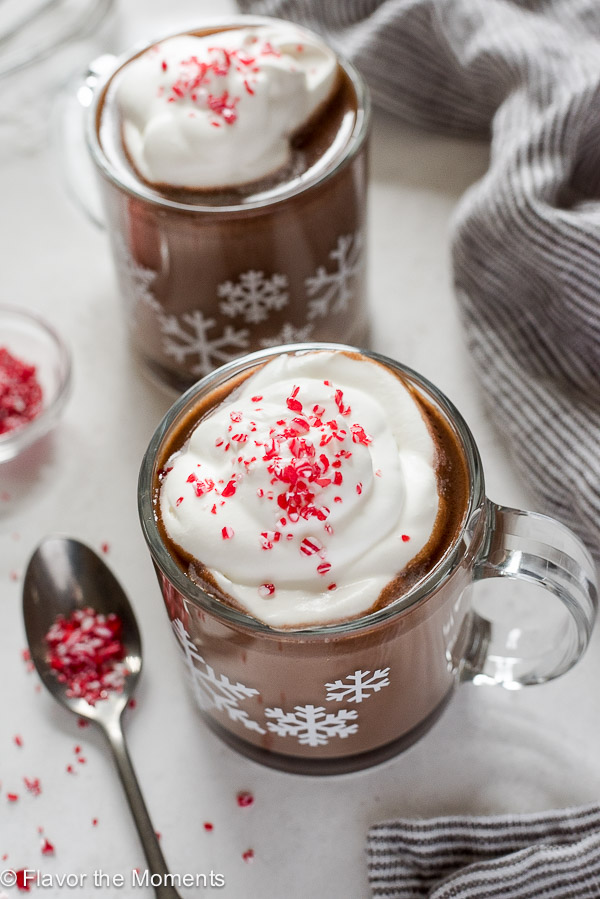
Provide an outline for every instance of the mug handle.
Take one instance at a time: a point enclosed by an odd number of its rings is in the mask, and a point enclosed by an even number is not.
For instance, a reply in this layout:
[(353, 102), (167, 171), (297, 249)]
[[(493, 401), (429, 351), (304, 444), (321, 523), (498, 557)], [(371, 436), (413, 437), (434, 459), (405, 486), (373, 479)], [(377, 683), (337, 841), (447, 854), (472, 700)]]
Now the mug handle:
[[(510, 689), (545, 682), (561, 675), (571, 668), (584, 652), (589, 642), (597, 610), (596, 568), (591, 556), (581, 541), (565, 526), (546, 515), (504, 507), (486, 500), (483, 546), (478, 553), (473, 571), (474, 585), (467, 589), (476, 592), (477, 584), (492, 578), (505, 578), (516, 589), (504, 592), (497, 606), (503, 613), (506, 620), (486, 617), (472, 604), (468, 619), (467, 649), (463, 652), (459, 675), (461, 680), (481, 684), (500, 685)], [(547, 596), (543, 597), (542, 622), (538, 611), (535, 625), (521, 628), (514, 614), (520, 602), (518, 587), (524, 584), (542, 588), (558, 600), (553, 610), (561, 612), (561, 620), (553, 623)]]
[(117, 57), (111, 54), (103, 54), (91, 62), (85, 72), (75, 74), (64, 86), (56, 100), (53, 134), (55, 149), (66, 190), (73, 201), (98, 228), (105, 229), (105, 224), (101, 201), (94, 168), (86, 143), (85, 135), (87, 114), (99, 85), (116, 67)]

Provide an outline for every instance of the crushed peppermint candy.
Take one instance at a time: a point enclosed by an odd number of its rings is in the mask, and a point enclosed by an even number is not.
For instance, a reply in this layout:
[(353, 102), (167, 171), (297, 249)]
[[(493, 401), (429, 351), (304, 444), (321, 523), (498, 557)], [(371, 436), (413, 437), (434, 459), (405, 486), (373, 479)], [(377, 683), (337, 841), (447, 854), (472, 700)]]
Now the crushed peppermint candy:
[(104, 615), (90, 608), (74, 609), (69, 619), (59, 615), (44, 638), (48, 647), (47, 661), (59, 681), (67, 686), (67, 696), (82, 698), (92, 706), (114, 693), (121, 693), (129, 670), (123, 661), (126, 651), (121, 637), (123, 624), (115, 613)]
[[(421, 400), (401, 376), (380, 363), (342, 351), (301, 351), (277, 354), (249, 372), (240, 371), (227, 388), (202, 393), (200, 404), (176, 422), (157, 467), (173, 469), (163, 483), (154, 484), (165, 546), (185, 572), (190, 561), (202, 564), (221, 598), (273, 628), (315, 627), (355, 618), (375, 608), (375, 602), (412, 561), (433, 534), (440, 503), (435, 441)], [(199, 496), (194, 485), (209, 478), (215, 483), (211, 492)]]
[[(343, 464), (352, 457), (352, 451), (344, 444), (351, 434), (351, 441), (367, 446), (372, 439), (359, 422), (351, 422), (349, 430), (341, 422), (352, 414), (351, 406), (344, 400), (344, 391), (325, 380), (323, 385), (332, 389), (331, 398), (339, 416), (330, 417), (332, 409), (328, 411), (323, 404), (314, 404), (305, 409), (300, 385), (293, 385), (285, 401), (288, 414), (277, 420), (276, 425), (270, 429), (268, 442), (254, 441), (256, 448), (262, 451), (261, 461), (267, 464), (278, 509), (283, 513), (278, 523), (283, 528), (301, 521), (314, 521), (315, 526), (322, 526), (326, 535), (331, 536), (334, 532), (328, 521), (330, 510), (322, 499), (322, 492), (331, 485), (340, 486), (343, 482)], [(326, 575), (331, 569), (331, 564), (324, 560), (327, 553), (325, 544), (316, 536), (302, 538), (299, 544), (300, 553), (308, 557), (315, 556), (317, 560), (315, 567), (318, 575)], [(282, 535), (280, 530), (260, 532), (260, 547), (272, 550)], [(262, 584), (258, 589), (259, 595), (265, 598), (275, 595), (275, 584)], [(286, 534), (286, 540), (294, 539), (293, 531)], [(258, 489), (259, 498), (264, 497), (264, 490)], [(334, 502), (342, 502), (341, 497), (334, 497)], [(357, 489), (357, 493), (363, 492), (361, 484)]]
[(173, 67), (177, 69), (177, 78), (169, 82), (168, 78), (169, 66), (165, 59), (160, 59), (158, 64), (162, 75), (157, 95), (169, 103), (190, 102), (197, 107), (210, 110), (213, 116), (211, 124), (218, 127), (222, 124), (232, 125), (237, 121), (240, 96), (231, 96), (227, 90), (218, 92), (219, 78), (225, 78), (232, 69), (242, 75), (242, 82), (245, 92), (250, 96), (254, 96), (257, 82), (261, 71), (260, 62), (261, 57), (280, 55), (267, 41), (260, 46), (255, 46), (252, 55), (242, 48), (238, 49), (216, 45), (208, 48), (209, 59), (203, 60), (194, 54), (181, 60)]
[(55, 851), (55, 847), (48, 839), (44, 837), (41, 842), (41, 853), (44, 855), (53, 855)]
[(0, 436), (8, 433), (28, 423), (38, 416), (42, 409), (43, 393), (42, 388), (38, 380), (35, 366), (27, 363), (11, 353), (6, 347), (0, 347)]
[(254, 796), (251, 792), (246, 790), (243, 790), (237, 793), (236, 799), (238, 806), (242, 808), (251, 807), (254, 803)]
[(30, 892), (30, 887), (28, 882), (31, 877), (31, 869), (22, 868), (18, 870), (14, 871), (14, 881), (19, 891)]
[(24, 777), (23, 781), (28, 792), (33, 795), (37, 796), (41, 795), (42, 791), (41, 783), (39, 778), (32, 778)]
[[(327, 541), (334, 535), (328, 503), (343, 503), (342, 495), (324, 494), (327, 488), (340, 488), (344, 483), (345, 471), (353, 462), (354, 444), (370, 445), (372, 439), (361, 423), (353, 419), (351, 406), (346, 400), (342, 389), (327, 380), (322, 382), (329, 394), (329, 401), (309, 402), (304, 399), (302, 385), (292, 384), (283, 400), (280, 416), (261, 439), (256, 438), (257, 425), (239, 408), (230, 409), (224, 419), (222, 429), (211, 441), (216, 449), (226, 454), (235, 442), (239, 455), (232, 459), (232, 471), (221, 480), (197, 474), (200, 463), (185, 475), (184, 494), (176, 498), (175, 506), (200, 498), (204, 504), (210, 493), (210, 512), (214, 515), (227, 514), (227, 502), (233, 498), (244, 479), (258, 465), (264, 464), (272, 490), (259, 485), (255, 494), (261, 502), (273, 503), (273, 524), (256, 535), (257, 549), (270, 553), (276, 551), (277, 544), (296, 540), (301, 556), (314, 559), (314, 570), (320, 577), (330, 573), (332, 565), (327, 559)], [(269, 599), (276, 594), (276, 585), (269, 580), (257, 587), (259, 597)], [(229, 523), (219, 525), (221, 540), (235, 542), (235, 532)], [(310, 536), (296, 535), (294, 525), (311, 523)], [(355, 483), (355, 494), (362, 495), (363, 483)], [(264, 399), (260, 393), (251, 397), (253, 405)], [(324, 590), (336, 589), (333, 580)]]

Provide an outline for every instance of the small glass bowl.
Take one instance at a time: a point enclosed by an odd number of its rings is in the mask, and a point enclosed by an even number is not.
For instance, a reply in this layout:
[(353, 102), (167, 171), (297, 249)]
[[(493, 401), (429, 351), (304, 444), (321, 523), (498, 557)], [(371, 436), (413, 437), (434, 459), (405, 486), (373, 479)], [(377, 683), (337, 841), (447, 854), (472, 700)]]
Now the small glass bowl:
[(54, 329), (38, 315), (16, 307), (0, 306), (0, 348), (4, 348), (24, 363), (35, 366), (37, 379), (42, 387), (42, 408), (38, 415), (30, 421), (0, 436), (0, 463), (14, 458), (26, 448), (46, 434), (56, 423), (68, 397), (71, 379), (71, 365), (70, 354), (66, 346)]

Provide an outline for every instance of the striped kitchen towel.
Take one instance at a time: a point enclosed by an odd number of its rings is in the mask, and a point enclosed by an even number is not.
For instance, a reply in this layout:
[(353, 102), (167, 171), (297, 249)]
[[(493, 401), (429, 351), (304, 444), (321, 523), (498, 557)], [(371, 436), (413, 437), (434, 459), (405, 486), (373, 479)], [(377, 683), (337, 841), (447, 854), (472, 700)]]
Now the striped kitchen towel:
[(600, 809), (597, 805), (583, 808), (515, 816), (504, 815), (473, 818), (455, 816), (423, 820), (402, 819), (373, 826), (369, 832), (368, 850), (369, 878), (374, 899), (492, 899), (583, 899), (600, 896)]
[(352, 59), (368, 79), (375, 103), (416, 125), (456, 135), (489, 135), (492, 156), (487, 174), (461, 199), (453, 221), (452, 244), (455, 285), (476, 375), (522, 477), (530, 484), (538, 508), (571, 525), (600, 560), (600, 3), (596, 0), (237, 0), (240, 10), (290, 18), (321, 32), (335, 49)]

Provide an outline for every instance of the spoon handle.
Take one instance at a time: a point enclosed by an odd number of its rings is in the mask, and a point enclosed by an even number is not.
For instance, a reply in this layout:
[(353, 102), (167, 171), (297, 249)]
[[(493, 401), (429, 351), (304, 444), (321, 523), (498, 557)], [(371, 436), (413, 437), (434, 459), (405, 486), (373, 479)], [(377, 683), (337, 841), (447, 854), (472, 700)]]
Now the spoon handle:
[(170, 882), (172, 875), (170, 875), (140, 789), (127, 747), (120, 717), (105, 721), (99, 722), (109, 742), (142, 845), (148, 866), (149, 876), (154, 879), (153, 885), (157, 899), (181, 899), (180, 895)]

